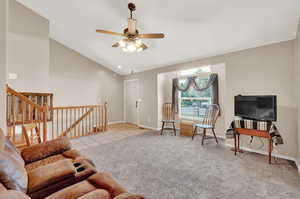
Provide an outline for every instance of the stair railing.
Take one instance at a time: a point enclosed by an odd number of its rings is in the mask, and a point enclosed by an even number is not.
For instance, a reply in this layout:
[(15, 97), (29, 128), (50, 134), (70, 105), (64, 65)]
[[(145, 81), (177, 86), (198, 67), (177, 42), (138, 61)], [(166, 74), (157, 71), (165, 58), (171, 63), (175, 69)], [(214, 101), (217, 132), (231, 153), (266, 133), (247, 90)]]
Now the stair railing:
[(36, 123), (43, 134), (42, 135), (42, 139), (44, 143), (47, 139), (47, 128), (48, 108), (47, 104), (40, 105), (34, 102), (30, 99), (24, 95), (16, 91), (7, 85), (6, 89), (7, 95), (7, 109), (6, 114), (8, 131), (8, 135), (17, 146), (21, 146), (26, 144), (26, 143), (20, 131), (18, 136), (16, 132), (16, 127), (22, 125), (30, 123)]
[(74, 138), (88, 135), (100, 132), (107, 131), (107, 103), (99, 105), (78, 106), (58, 107), (54, 107), (52, 110), (53, 114), (53, 118), (51, 126), (51, 139), (55, 139), (55, 138), (63, 136), (67, 136), (70, 138)]

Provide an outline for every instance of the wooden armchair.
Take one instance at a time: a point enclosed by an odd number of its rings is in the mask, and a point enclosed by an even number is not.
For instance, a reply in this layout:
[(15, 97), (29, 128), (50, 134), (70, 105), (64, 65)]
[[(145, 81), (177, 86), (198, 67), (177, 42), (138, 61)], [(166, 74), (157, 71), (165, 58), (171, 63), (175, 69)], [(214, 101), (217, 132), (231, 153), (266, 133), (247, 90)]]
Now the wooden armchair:
[(197, 130), (198, 128), (202, 128), (203, 129), (202, 144), (202, 145), (204, 144), (204, 140), (206, 137), (206, 131), (207, 129), (211, 129), (213, 133), (215, 139), (218, 145), (218, 140), (214, 131), (216, 122), (219, 115), (220, 109), (218, 105), (214, 104), (210, 105), (209, 105), (205, 112), (205, 116), (204, 117), (199, 123), (196, 123), (192, 126), (194, 126), (194, 130), (193, 134), (192, 139), (194, 139), (194, 136), (197, 135)]
[[(162, 109), (162, 122), (161, 135), (162, 135), (164, 130), (173, 130), (175, 136), (176, 136), (175, 119), (175, 114), (173, 108), (172, 103), (164, 103)], [(165, 126), (169, 124), (173, 125), (171, 126)]]

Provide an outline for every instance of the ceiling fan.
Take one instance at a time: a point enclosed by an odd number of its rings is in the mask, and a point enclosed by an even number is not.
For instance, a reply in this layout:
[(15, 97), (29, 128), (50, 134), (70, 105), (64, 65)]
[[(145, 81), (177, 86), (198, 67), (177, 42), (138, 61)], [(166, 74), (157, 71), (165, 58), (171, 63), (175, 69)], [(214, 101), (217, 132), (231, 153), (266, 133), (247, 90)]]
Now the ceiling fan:
[(159, 39), (164, 38), (164, 34), (162, 33), (141, 34), (139, 32), (136, 27), (137, 27), (137, 20), (133, 18), (133, 13), (136, 9), (136, 8), (135, 4), (129, 2), (128, 7), (130, 11), (130, 17), (128, 20), (128, 28), (124, 29), (123, 33), (120, 33), (109, 31), (97, 29), (96, 32), (101, 33), (108, 34), (125, 37), (120, 41), (112, 45), (112, 47), (120, 47), (126, 52), (139, 52), (147, 49), (148, 47), (143, 43), (141, 39)]

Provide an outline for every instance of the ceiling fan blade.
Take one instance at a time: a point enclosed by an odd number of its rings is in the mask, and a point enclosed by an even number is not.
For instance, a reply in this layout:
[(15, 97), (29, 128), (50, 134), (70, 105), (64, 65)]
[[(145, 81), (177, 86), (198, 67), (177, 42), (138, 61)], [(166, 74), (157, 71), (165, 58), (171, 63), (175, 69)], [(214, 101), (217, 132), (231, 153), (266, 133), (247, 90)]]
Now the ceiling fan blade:
[(126, 36), (122, 33), (112, 32), (113, 31), (99, 30), (100, 29), (96, 30), (96, 32), (105, 34), (109, 34), (119, 36)]
[(149, 47), (143, 43), (141, 46), (143, 49), (144, 50), (145, 50)]
[(120, 46), (119, 42), (118, 42), (114, 44), (113, 43), (112, 47), (116, 48)]
[(139, 34), (138, 38), (139, 36), (139, 38), (154, 39), (164, 38), (166, 36), (162, 33), (152, 33), (150, 34)]

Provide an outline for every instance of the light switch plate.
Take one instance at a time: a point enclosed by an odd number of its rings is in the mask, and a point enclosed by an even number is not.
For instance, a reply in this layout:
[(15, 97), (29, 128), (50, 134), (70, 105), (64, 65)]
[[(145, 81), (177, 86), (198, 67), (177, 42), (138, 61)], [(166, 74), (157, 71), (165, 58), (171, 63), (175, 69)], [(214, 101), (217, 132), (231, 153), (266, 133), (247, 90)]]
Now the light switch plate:
[(8, 79), (11, 80), (16, 80), (18, 78), (18, 74), (14, 73), (9, 73), (8, 75)]

